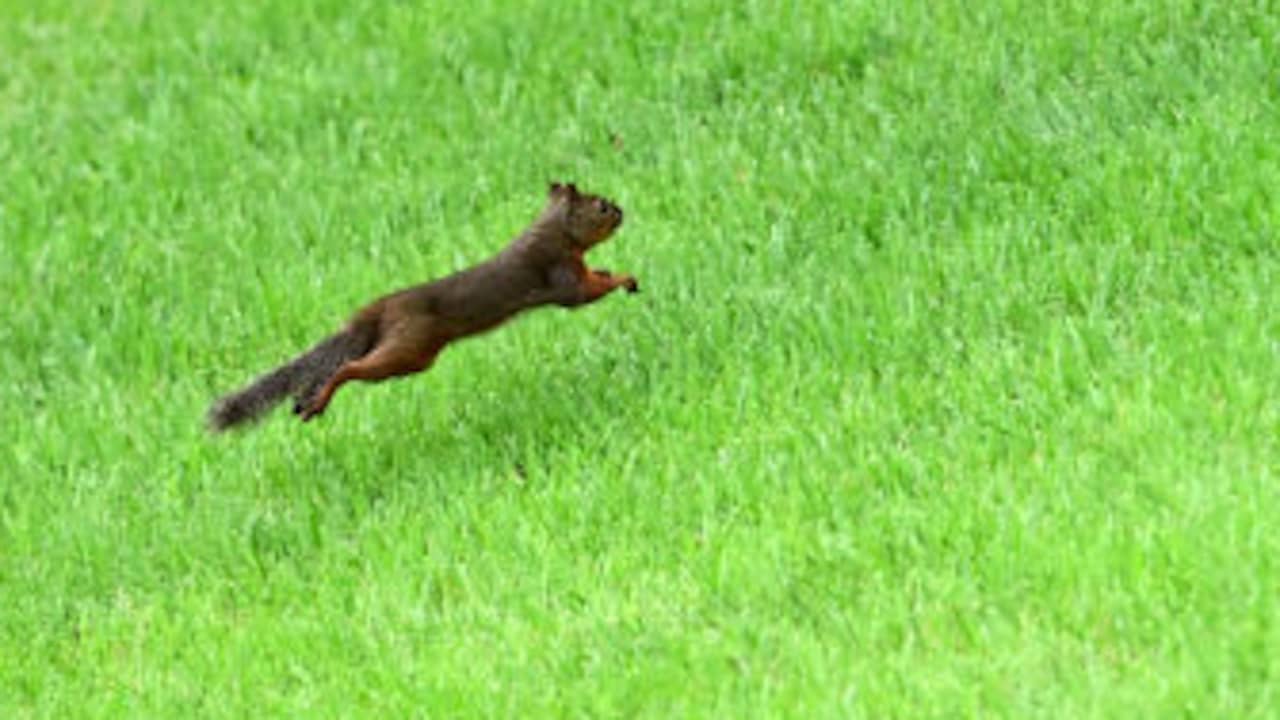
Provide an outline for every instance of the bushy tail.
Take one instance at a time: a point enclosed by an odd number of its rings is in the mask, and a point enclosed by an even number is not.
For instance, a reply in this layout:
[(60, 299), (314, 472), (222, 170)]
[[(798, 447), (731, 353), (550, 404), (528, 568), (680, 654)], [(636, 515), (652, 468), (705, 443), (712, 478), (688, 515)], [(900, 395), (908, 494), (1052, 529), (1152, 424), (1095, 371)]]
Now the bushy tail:
[(207, 419), (210, 431), (221, 432), (233, 427), (259, 418), (288, 396), (294, 395), (299, 405), (309, 403), (312, 396), (334, 372), (346, 362), (364, 355), (372, 348), (375, 339), (369, 329), (349, 328), (322, 341), (306, 352), (280, 367), (260, 377), (245, 388), (220, 398), (209, 410)]

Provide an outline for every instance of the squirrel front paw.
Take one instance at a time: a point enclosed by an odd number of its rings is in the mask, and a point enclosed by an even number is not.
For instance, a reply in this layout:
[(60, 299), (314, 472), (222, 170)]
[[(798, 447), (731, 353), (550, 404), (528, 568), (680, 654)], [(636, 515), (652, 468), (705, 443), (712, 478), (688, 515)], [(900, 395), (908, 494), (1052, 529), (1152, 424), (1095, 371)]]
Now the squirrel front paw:
[(627, 292), (633, 294), (639, 292), (639, 287), (636, 278), (632, 276), (625, 276), (621, 282), (621, 286), (624, 287)]

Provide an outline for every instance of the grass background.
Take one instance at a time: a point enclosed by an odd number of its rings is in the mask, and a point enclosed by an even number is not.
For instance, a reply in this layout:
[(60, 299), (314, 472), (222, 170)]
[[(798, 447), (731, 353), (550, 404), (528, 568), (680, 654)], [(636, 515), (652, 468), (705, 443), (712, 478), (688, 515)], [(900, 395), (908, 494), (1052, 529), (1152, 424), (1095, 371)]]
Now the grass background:
[[(0, 478), (0, 713), (6, 717), (327, 716), (1266, 717), (1280, 712), (1278, 540), (1280, 120), (1280, 13), (1268, 2), (728, 2), (596, 4), (578, 1), (176, 3), (26, 0), (0, 4)], [(548, 310), (447, 352), (427, 376), (342, 392), (324, 421), (304, 427), (282, 413), (247, 433), (211, 439), (200, 426), (207, 403), (323, 335), (366, 299), (486, 257), (533, 217), (549, 179), (568, 179), (618, 199), (629, 222), (594, 262), (639, 276), (645, 292), (570, 313)]]

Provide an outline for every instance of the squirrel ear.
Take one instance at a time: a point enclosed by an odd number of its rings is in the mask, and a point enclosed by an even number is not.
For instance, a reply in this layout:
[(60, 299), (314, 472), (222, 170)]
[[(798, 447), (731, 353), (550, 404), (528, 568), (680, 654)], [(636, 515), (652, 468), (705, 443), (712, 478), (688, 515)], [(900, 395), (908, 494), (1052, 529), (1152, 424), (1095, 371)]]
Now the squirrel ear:
[(578, 190), (573, 183), (564, 184), (559, 182), (553, 181), (549, 187), (549, 197), (563, 196), (571, 198), (578, 196)]

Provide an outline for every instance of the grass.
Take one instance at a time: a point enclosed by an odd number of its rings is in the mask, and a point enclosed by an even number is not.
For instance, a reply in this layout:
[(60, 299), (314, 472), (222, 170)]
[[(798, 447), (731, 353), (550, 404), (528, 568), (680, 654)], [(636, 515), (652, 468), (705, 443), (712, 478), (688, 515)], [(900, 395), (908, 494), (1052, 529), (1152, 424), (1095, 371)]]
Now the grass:
[[(25, 1), (0, 5), (0, 362), (0, 715), (7, 717), (690, 716), (713, 717), (1273, 717), (1280, 711), (1279, 444), (1280, 17), (1265, 2), (828, 3), (480, 2), (455, 6), (363, 1), (190, 3)], [(302, 427), (282, 412), (247, 433), (211, 438), (200, 426), (208, 402), (324, 335), (366, 299), (486, 257), (533, 217), (548, 179), (569, 179), (618, 199), (629, 222), (594, 258), (602, 267), (637, 273), (645, 290), (572, 313), (548, 310), (448, 351), (424, 377), (343, 391), (321, 423)]]

